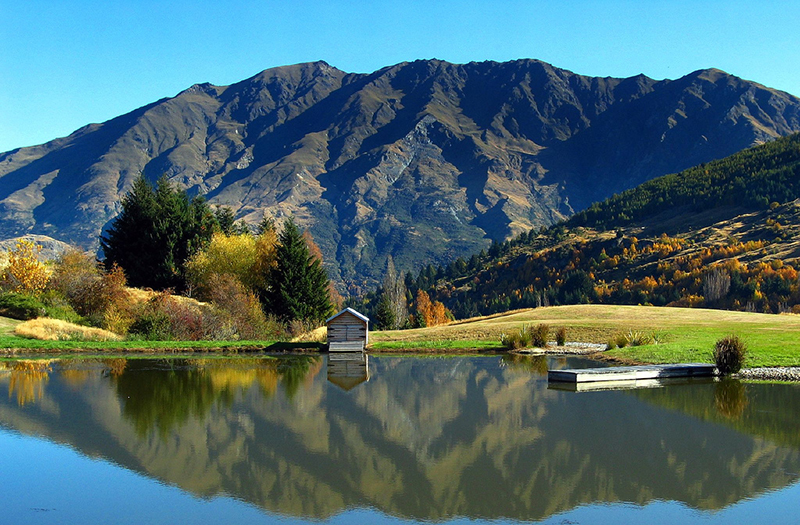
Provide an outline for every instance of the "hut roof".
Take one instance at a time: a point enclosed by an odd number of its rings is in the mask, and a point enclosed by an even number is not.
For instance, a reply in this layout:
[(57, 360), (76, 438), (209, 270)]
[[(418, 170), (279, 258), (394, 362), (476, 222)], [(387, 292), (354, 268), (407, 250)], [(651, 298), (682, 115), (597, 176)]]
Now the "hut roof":
[(330, 317), (325, 320), (326, 324), (345, 313), (350, 313), (350, 314), (367, 323), (369, 322), (369, 318), (358, 312), (348, 307)]

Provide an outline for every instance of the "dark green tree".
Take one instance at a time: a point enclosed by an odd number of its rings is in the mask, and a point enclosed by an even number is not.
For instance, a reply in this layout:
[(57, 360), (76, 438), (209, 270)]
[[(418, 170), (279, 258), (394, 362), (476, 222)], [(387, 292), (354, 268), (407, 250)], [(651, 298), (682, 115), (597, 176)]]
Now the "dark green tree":
[(165, 177), (160, 178), (155, 188), (142, 176), (135, 181), (131, 190), (122, 200), (122, 210), (101, 239), (101, 244), (105, 257), (105, 266), (110, 269), (115, 263), (124, 270), (129, 284), (135, 287), (148, 287), (160, 290), (171, 288), (181, 292), (185, 287), (184, 262), (209, 240), (216, 226), (216, 219), (202, 196), (190, 199), (186, 193), (172, 187)]
[(284, 224), (276, 250), (276, 266), (272, 274), (270, 291), (267, 296), (267, 310), (274, 314), (284, 322), (299, 320), (317, 324), (325, 320), (332, 312), (329, 290), (329, 280), (320, 259), (311, 255), (302, 233), (290, 217)]
[(380, 330), (391, 330), (395, 328), (396, 320), (389, 296), (384, 292), (380, 296), (375, 313), (376, 317), (376, 327)]
[(251, 233), (248, 225), (244, 220), (236, 221), (234, 212), (230, 207), (224, 206), (219, 206), (214, 211), (214, 216), (220, 232), (228, 236), (235, 235), (247, 234)]

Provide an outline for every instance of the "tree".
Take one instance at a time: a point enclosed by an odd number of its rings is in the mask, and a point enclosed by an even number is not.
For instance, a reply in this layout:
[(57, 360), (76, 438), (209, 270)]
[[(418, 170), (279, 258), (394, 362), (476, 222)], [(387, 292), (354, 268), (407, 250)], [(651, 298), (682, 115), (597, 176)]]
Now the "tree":
[(403, 327), (407, 323), (408, 313), (406, 303), (406, 286), (403, 278), (397, 275), (392, 257), (390, 255), (387, 262), (387, 270), (384, 278), (381, 296), (379, 300), (377, 313), (378, 319), (378, 324), (384, 329), (398, 329)]
[(16, 241), (14, 249), (8, 249), (8, 264), (3, 270), (0, 280), (14, 292), (37, 295), (45, 289), (50, 277), (48, 270), (43, 263), (39, 261), (39, 254), (42, 250), (42, 246), (32, 241), (20, 238)]
[(122, 210), (112, 223), (105, 236), (101, 236), (101, 246), (105, 255), (104, 265), (110, 269), (115, 263), (124, 269), (130, 286), (162, 289), (172, 288), (180, 291), (185, 288), (184, 264), (197, 250), (210, 240), (216, 224), (214, 216), (204, 199), (200, 196), (190, 199), (184, 191), (177, 190), (162, 176), (155, 188), (142, 176), (135, 181), (131, 190), (122, 200)]
[(290, 217), (284, 224), (276, 250), (276, 265), (271, 278), (271, 287), (268, 293), (267, 309), (284, 322), (297, 320), (318, 324), (325, 320), (332, 310), (328, 289), (329, 280), (319, 258), (311, 255), (307, 244), (301, 232)]
[(232, 209), (226, 206), (218, 206), (214, 211), (214, 215), (219, 231), (228, 236), (247, 234), (250, 234), (250, 228), (244, 220), (236, 221), (234, 213)]

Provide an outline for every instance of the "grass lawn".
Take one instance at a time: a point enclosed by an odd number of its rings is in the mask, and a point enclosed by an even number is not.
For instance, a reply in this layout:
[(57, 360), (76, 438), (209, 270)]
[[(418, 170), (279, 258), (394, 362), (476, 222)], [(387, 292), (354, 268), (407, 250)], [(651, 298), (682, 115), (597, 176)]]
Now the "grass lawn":
[[(575, 305), (522, 310), (456, 322), (437, 327), (397, 331), (370, 332), (370, 352), (394, 352), (425, 350), (434, 353), (461, 353), (472, 350), (502, 350), (499, 340), (502, 333), (517, 329), (526, 324), (547, 323), (551, 328), (551, 337), (558, 326), (567, 327), (567, 341), (607, 343), (613, 335), (630, 330), (657, 334), (659, 343), (650, 345), (611, 350), (605, 354), (612, 357), (647, 363), (710, 362), (714, 342), (727, 335), (734, 334), (743, 339), (749, 349), (748, 367), (779, 366), (800, 366), (800, 315), (777, 315), (697, 309), (633, 306)], [(13, 328), (18, 322), (0, 317), (0, 349), (18, 349), (22, 351), (58, 352), (71, 351), (206, 351), (220, 350), (237, 351), (280, 351), (322, 348), (317, 343), (292, 343), (269, 341), (133, 341), (111, 342), (45, 341), (20, 338), (13, 335)]]
[(658, 334), (659, 344), (612, 350), (606, 355), (647, 363), (710, 362), (714, 343), (724, 335), (735, 334), (744, 340), (750, 351), (746, 366), (800, 366), (800, 315), (776, 315), (701, 309), (600, 305), (574, 305), (523, 310), (451, 323), (445, 326), (402, 331), (375, 332), (370, 334), (372, 348), (376, 350), (393, 350), (431, 347), (435, 348), (450, 344), (462, 348), (499, 348), (500, 335), (527, 324), (545, 323), (551, 325), (551, 337), (555, 327), (566, 326), (568, 341), (606, 343), (614, 334), (631, 330)]

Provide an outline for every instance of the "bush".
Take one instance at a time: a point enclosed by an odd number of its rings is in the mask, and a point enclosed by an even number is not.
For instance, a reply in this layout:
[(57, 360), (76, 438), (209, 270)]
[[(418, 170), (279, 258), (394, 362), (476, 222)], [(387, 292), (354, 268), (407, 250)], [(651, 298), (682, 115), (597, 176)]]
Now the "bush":
[(547, 347), (549, 332), (549, 326), (545, 324), (539, 324), (530, 331), (531, 342), (532, 346), (543, 348)]
[[(282, 325), (272, 316), (266, 317), (255, 294), (247, 289), (237, 278), (229, 274), (212, 275), (208, 281), (207, 292), (215, 311), (224, 327), (232, 336), (242, 340), (253, 340), (274, 338), (284, 335)], [(223, 339), (228, 337), (214, 337)]]
[(10, 292), (0, 295), (0, 315), (20, 320), (27, 320), (32, 319), (46, 315), (46, 306), (41, 300), (31, 295)]
[(566, 342), (566, 327), (561, 326), (563, 327), (559, 327), (556, 331), (555, 338), (556, 336), (556, 342), (558, 346), (564, 346)]
[(511, 350), (520, 348), (535, 347), (546, 348), (549, 331), (549, 326), (545, 324), (540, 324), (535, 327), (524, 325), (519, 329), (506, 334), (501, 334), (501, 344), (506, 348)]
[(740, 371), (744, 363), (747, 353), (746, 344), (737, 336), (732, 335), (722, 338), (716, 342), (715, 347), (712, 353), (712, 357), (721, 375), (729, 375)]

